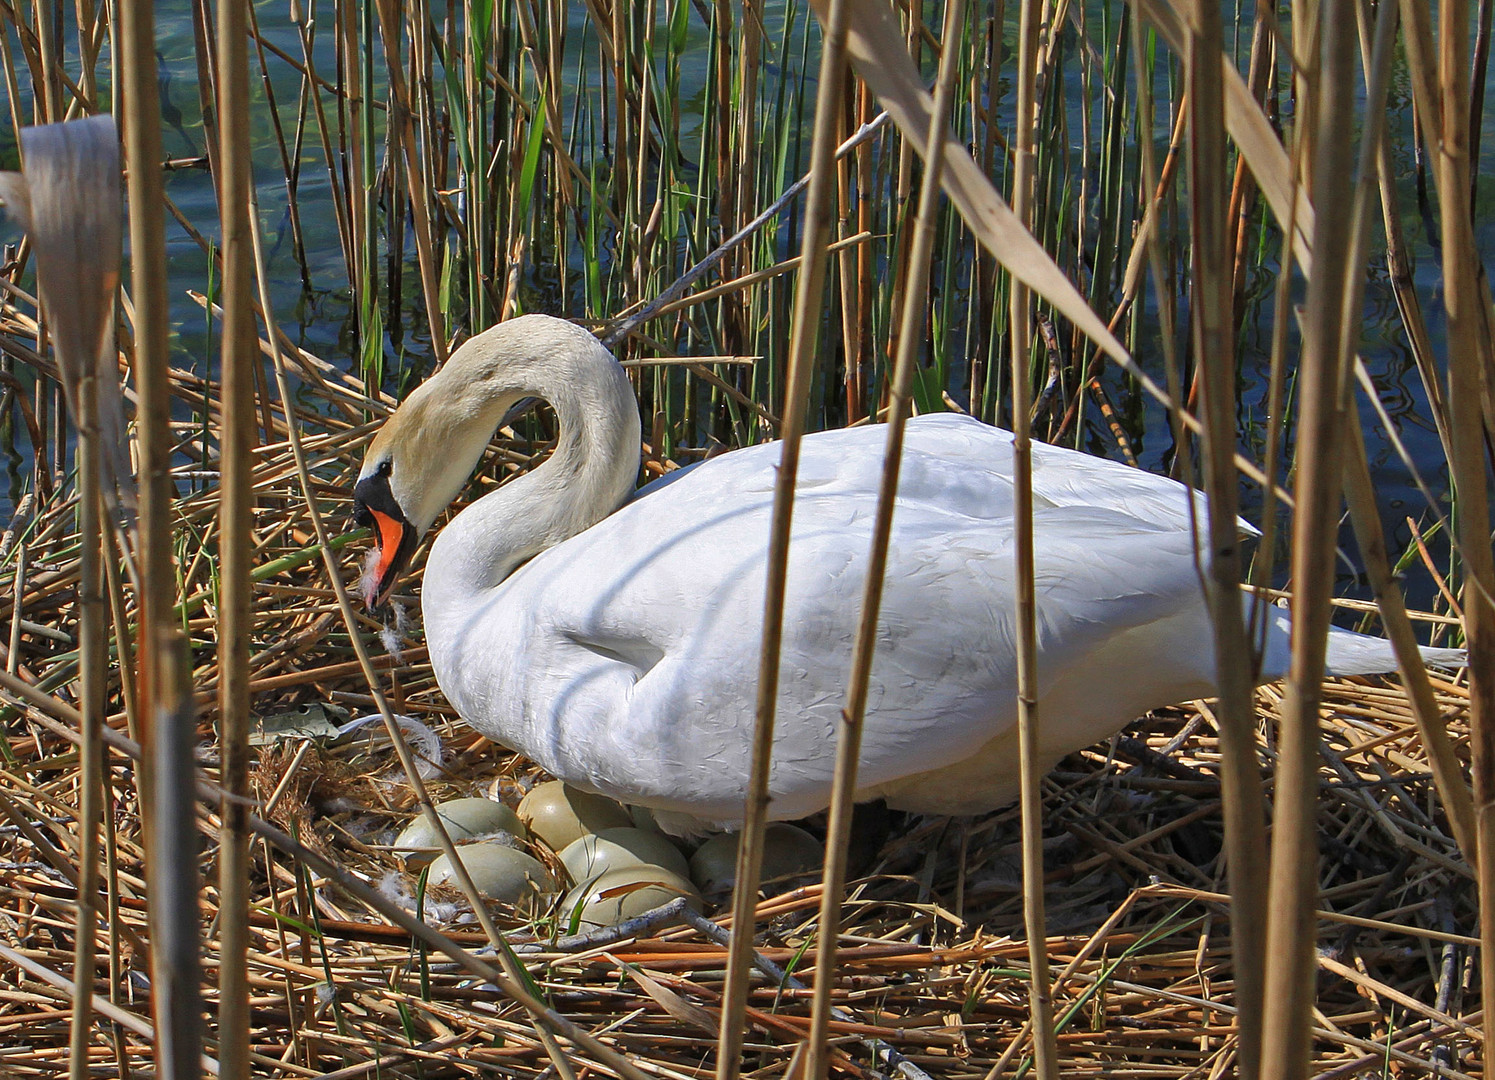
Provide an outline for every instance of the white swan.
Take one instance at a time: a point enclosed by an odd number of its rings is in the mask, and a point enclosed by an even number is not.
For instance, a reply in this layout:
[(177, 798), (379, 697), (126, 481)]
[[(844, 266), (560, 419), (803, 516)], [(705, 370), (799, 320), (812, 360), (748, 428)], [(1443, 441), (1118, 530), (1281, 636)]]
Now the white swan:
[[(741, 822), (750, 751), (772, 492), (780, 450), (774, 443), (743, 449), (678, 472), (634, 494), (640, 447), (640, 414), (623, 369), (593, 335), (563, 320), (533, 314), (501, 324), (467, 341), (384, 425), (370, 447), (355, 491), (358, 519), (378, 527), (367, 599), (382, 604), (422, 536), (462, 488), (505, 412), (523, 398), (542, 397), (555, 408), (561, 433), (551, 459), (464, 509), (435, 539), (426, 564), (422, 603), (429, 655), (442, 690), (469, 724), (573, 784), (629, 802), (718, 824)], [(972, 813), (1010, 802), (1017, 790), (1010, 434), (962, 416), (919, 417), (909, 424), (860, 767), (862, 794), (915, 812)], [(1174, 481), (1076, 452), (1035, 443), (1033, 469), (1042, 758), (1046, 764), (1106, 737), (1147, 710), (1213, 692), (1213, 649), (1191, 533), (1188, 489)], [(794, 514), (770, 811), (775, 819), (799, 818), (826, 806), (885, 440), (881, 426), (813, 434), (804, 441)], [(1385, 672), (1396, 666), (1387, 642), (1335, 630), (1328, 665), (1338, 674)], [(1263, 677), (1286, 670), (1286, 616), (1272, 608)], [(1432, 661), (1459, 663), (1458, 650), (1429, 650)]]

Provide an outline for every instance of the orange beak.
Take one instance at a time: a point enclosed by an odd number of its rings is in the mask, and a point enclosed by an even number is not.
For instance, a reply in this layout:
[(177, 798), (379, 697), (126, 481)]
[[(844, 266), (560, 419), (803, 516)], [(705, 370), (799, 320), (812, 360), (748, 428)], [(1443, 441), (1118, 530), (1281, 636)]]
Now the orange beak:
[(408, 552), (404, 551), (405, 532), (409, 525), (381, 511), (371, 509), (378, 535), (378, 559), (375, 566), (376, 584), (371, 607), (377, 610), (385, 605), (397, 582), (404, 563), (408, 561)]
[(364, 597), (370, 609), (376, 611), (384, 607), (417, 545), (418, 537), (417, 531), (407, 518), (390, 490), (387, 467), (359, 480), (354, 490), (354, 519), (357, 524), (374, 528), (378, 539), (365, 578)]

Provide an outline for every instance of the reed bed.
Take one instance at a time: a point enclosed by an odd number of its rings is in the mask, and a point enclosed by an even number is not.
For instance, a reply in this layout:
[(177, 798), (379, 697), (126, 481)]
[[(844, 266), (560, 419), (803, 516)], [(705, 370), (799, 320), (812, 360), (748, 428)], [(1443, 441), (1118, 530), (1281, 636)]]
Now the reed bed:
[[(1482, 987), (1495, 978), (1495, 847), (1494, 643), (1487, 506), (1492, 320), (1475, 231), (1491, 5), (1335, 2), (1242, 8), (1233, 27), (1181, 0), (956, 3), (486, 0), (191, 5), (18, 3), (0, 5), (8, 129), (112, 110), (123, 119), (133, 267), (119, 303), (118, 376), (129, 398), (143, 515), (127, 563), (105, 542), (108, 671), (100, 686), (90, 461), (63, 406), (56, 311), (39, 311), (29, 239), (0, 265), (0, 432), (16, 458), (0, 560), (0, 1076), (653, 1076), (802, 1075), (1208, 1077), (1484, 1076)], [(572, 941), (553, 911), (521, 921), (496, 966), (472, 955), (496, 935), (453, 894), (422, 897), (388, 843), (430, 797), (523, 792), (535, 767), (462, 726), (434, 682), (418, 629), (345, 612), (365, 538), (340, 532), (363, 447), (400, 397), (467, 335), (515, 312), (564, 313), (593, 327), (632, 369), (645, 421), (644, 476), (659, 475), (728, 446), (946, 408), (1173, 473), (1209, 491), (1213, 605), (1229, 627), (1243, 578), (1286, 589), (1298, 627), (1326, 626), (1340, 540), (1378, 601), (1336, 601), (1338, 622), (1471, 647), (1469, 676), (1431, 675), (1402, 647), (1405, 679), (1319, 682), (1323, 643), (1300, 633), (1289, 683), (1252, 689), (1249, 648), (1221, 645), (1224, 699), (1157, 712), (1028, 786), (1026, 805), (971, 821), (907, 820), (829, 896), (812, 883), (666, 930)], [(467, 499), (542, 460), (555, 431), (544, 408), (498, 434)], [(386, 710), (420, 721), (441, 740), (408, 776), (409, 750), (379, 724), (334, 738), (336, 721)], [(1232, 546), (1237, 500), (1266, 532), (1250, 566)], [(850, 65), (821, 61), (822, 29), (836, 11)], [(829, 881), (840, 882), (847, 825), (833, 815)], [(1355, 526), (1336, 530), (1343, 482)], [(258, 726), (245, 775), (244, 718)]]

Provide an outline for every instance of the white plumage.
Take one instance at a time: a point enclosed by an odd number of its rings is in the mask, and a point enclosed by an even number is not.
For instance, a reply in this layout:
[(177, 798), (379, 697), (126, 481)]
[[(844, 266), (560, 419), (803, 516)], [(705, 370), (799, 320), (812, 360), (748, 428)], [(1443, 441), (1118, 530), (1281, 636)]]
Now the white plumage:
[[(558, 320), (529, 315), (470, 340), (387, 424), (370, 450), (359, 485), (360, 506), (374, 511), (383, 537), (374, 596), (385, 596), (400, 568), (394, 548), (411, 549), (469, 473), (504, 411), (522, 397), (542, 396), (555, 407), (562, 434), (552, 459), (464, 509), (436, 538), (427, 563), (421, 603), (431, 659), (442, 689), (467, 722), (573, 784), (634, 803), (715, 823), (740, 822), (749, 764), (777, 443), (739, 450), (666, 477), (630, 497), (638, 462), (639, 414), (621, 367), (589, 333)], [(1017, 790), (1011, 435), (968, 417), (917, 417), (908, 428), (860, 766), (862, 794), (917, 811), (971, 813), (1009, 802)], [(1037, 444), (1033, 472), (1042, 756), (1046, 763), (1106, 737), (1148, 709), (1212, 692), (1213, 647), (1184, 485), (1081, 453)], [(886, 438), (875, 426), (810, 435), (803, 444), (792, 534), (770, 812), (777, 819), (797, 818), (826, 806)], [(1395, 667), (1388, 643), (1336, 630), (1330, 642), (1330, 670), (1355, 674)], [(1286, 615), (1272, 609), (1263, 668), (1269, 678), (1286, 668)], [(1456, 663), (1460, 654), (1445, 649), (1429, 658)]]

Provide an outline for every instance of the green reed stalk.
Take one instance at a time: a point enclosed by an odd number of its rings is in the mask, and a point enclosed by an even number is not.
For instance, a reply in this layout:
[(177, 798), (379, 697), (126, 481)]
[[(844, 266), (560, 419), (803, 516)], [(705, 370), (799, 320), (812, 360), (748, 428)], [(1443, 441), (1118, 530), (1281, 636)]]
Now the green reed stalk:
[[(743, 223), (738, 191), (744, 175), (738, 164), (746, 165), (740, 156), (752, 141), (750, 133), (738, 128), (732, 107), (734, 90), (742, 94), (741, 77), (746, 68), (747, 36), (752, 32), (752, 11), (744, 10), (742, 27), (743, 47), (735, 73), (733, 62), (734, 25), (732, 0), (715, 0), (711, 7), (713, 38), (713, 91), (711, 106), (715, 136), (714, 157), (715, 197), (720, 235), (726, 237), (735, 234)], [(723, 298), (722, 306), (723, 344), (730, 350), (740, 349), (745, 330), (742, 320), (741, 296)], [(740, 252), (734, 251), (724, 261), (723, 272), (728, 279), (741, 276), (743, 263)], [(701, 159), (703, 165), (709, 160), (704, 152)]]
[(292, 238), (292, 244), (301, 278), (303, 289), (310, 291), (312, 284), (299, 205), (300, 159), (299, 151), (300, 133), (298, 128), (295, 149), (288, 146), (285, 129), (281, 119), (277, 98), (255, 12), (251, 6), (248, 12), (248, 28), (254, 41), (260, 76), (260, 84), (266, 100), (268, 113), (283, 174), (287, 200), (286, 207)]
[[(332, 125), (328, 119), (315, 64), (315, 28), (300, 6), (301, 0), (293, 0), (290, 17), (297, 27), (305, 73), (300, 94), (300, 109), (303, 114), (309, 107), (313, 116), (324, 159), (327, 165), (329, 191), (348, 280), (350, 286), (359, 281), (354, 209), (344, 183), (346, 176), (334, 164), (340, 159), (334, 148)], [(339, 117), (343, 107), (339, 102)]]
[[(738, 105), (733, 136), (737, 145), (735, 156), (737, 167), (735, 190), (738, 210), (735, 228), (741, 228), (751, 217), (759, 199), (759, 173), (760, 165), (758, 111), (758, 78), (762, 61), (764, 0), (743, 0), (743, 20), (736, 91)], [(739, 350), (747, 350), (747, 325), (752, 313), (745, 297), (743, 306), (727, 308), (739, 321), (734, 337), (729, 335), (724, 341), (729, 347), (736, 340)]]
[(354, 276), (351, 284), (359, 323), (359, 366), (366, 383), (378, 366), (376, 354), (382, 350), (382, 321), (377, 296), (377, 236), (373, 118), (373, 5), (336, 0), (338, 69), (343, 93), (338, 99), (341, 121), (341, 160), (349, 174), (345, 180), (349, 198)]
[(494, 262), (490, 239), (496, 233), (488, 227), (490, 186), (485, 177), (485, 164), (488, 159), (487, 125), (482, 120), (487, 115), (485, 75), (494, 4), (487, 0), (469, 4), (461, 53), (466, 112), (462, 122), (464, 183), (467, 196), (466, 212), (469, 242), (468, 259), (468, 323), (475, 329), (488, 325), (488, 307), (485, 279)]
[(441, 292), (437, 267), (437, 253), (431, 227), (431, 200), (426, 193), (425, 172), (411, 112), (413, 104), (407, 85), (398, 38), (404, 25), (398, 0), (379, 0), (378, 19), (384, 38), (384, 57), (389, 75), (390, 123), (405, 161), (405, 183), (410, 190), (410, 208), (416, 234), (416, 259), (420, 264), (420, 287), (426, 302), (426, 323), (431, 329), (431, 350), (439, 364), (447, 361), (447, 328), (441, 317)]

